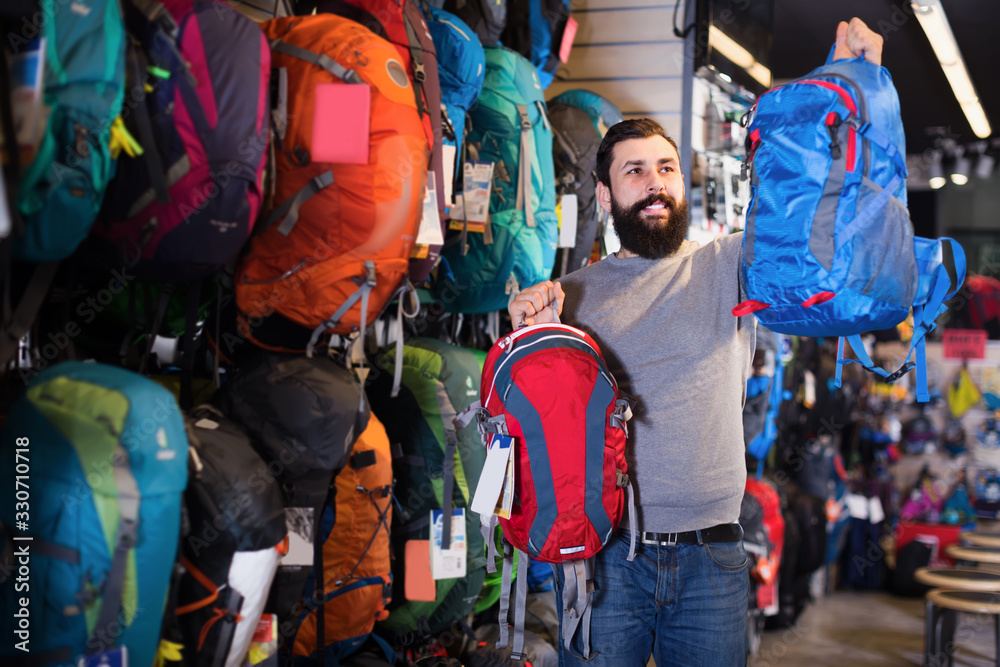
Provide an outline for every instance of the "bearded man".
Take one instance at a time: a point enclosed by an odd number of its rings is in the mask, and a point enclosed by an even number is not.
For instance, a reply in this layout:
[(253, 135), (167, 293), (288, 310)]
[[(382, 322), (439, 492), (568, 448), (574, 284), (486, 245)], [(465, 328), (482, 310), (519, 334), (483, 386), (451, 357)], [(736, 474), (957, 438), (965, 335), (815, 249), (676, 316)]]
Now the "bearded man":
[[(574, 665), (643, 667), (651, 655), (658, 666), (713, 667), (747, 664), (748, 563), (738, 522), (746, 475), (741, 411), (755, 346), (755, 318), (733, 318), (731, 307), (741, 302), (742, 233), (719, 238), (703, 246), (687, 240), (688, 210), (677, 145), (654, 120), (627, 120), (609, 129), (598, 152), (598, 202), (612, 216), (622, 249), (603, 260), (565, 276), (560, 283), (547, 281), (521, 291), (508, 307), (514, 325), (553, 322), (553, 311), (562, 312), (562, 320), (588, 332), (599, 344), (621, 391), (635, 400), (627, 457), (639, 515), (640, 543), (633, 561), (628, 561), (629, 538), (627, 525), (596, 556), (590, 642), (595, 657), (585, 664), (577, 641), (567, 651), (560, 637), (560, 666)], [(883, 39), (857, 18), (838, 25), (834, 59), (860, 57), (880, 65)], [(562, 568), (555, 568), (561, 592)]]

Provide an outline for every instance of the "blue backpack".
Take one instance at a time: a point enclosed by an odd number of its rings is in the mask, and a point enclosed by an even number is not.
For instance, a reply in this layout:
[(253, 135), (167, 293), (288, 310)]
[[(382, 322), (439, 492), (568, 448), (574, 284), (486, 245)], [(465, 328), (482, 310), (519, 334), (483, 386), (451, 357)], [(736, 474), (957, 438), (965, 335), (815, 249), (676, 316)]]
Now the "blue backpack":
[(485, 53), (476, 33), (458, 17), (441, 9), (429, 6), (424, 8), (427, 24), (438, 55), (439, 76), (444, 114), (442, 121), (444, 137), (443, 145), (456, 147), (455, 171), (451, 174), (445, 174), (445, 178), (456, 180), (463, 175), (464, 140), (466, 129), (466, 114), (481, 94), (485, 70)]
[(470, 112), (472, 127), (468, 135), (470, 159), (494, 163), (488, 223), (484, 234), (469, 234), (467, 247), (460, 244), (447, 245), (441, 254), (448, 264), (439, 271), (434, 294), (449, 312), (482, 313), (505, 309), (513, 292), (549, 278), (554, 264), (558, 223), (555, 211), (555, 182), (552, 147), (553, 137), (546, 106), (536, 70), (524, 57), (502, 46), (485, 46), (486, 72), (482, 93)]
[(122, 110), (125, 72), (124, 66), (125, 34), (119, 3), (113, 0), (88, 0), (85, 5), (54, 0), (42, 0), (39, 15), (45, 15), (41, 33), (45, 39), (44, 104), (51, 109), (36, 156), (20, 176), (15, 206), (24, 223), (24, 234), (15, 238), (12, 251), (15, 259), (33, 262), (52, 262), (67, 258), (86, 237), (98, 213), (106, 187), (114, 172), (114, 164), (109, 147), (113, 122)]
[(551, 84), (560, 63), (559, 54), (565, 29), (570, 16), (570, 0), (510, 0), (507, 12), (507, 23), (501, 38), (502, 43), (524, 55), (537, 69), (541, 85), (545, 89)]
[[(865, 352), (859, 334), (894, 327), (914, 308), (915, 329), (911, 349), (918, 349), (918, 365), (923, 366), (923, 338), (934, 326), (934, 320), (964, 280), (964, 256), (956, 242), (915, 240), (906, 204), (905, 140), (897, 95), (887, 70), (860, 58), (832, 62), (832, 52), (827, 64), (800, 78), (762, 94), (751, 112), (748, 141), (751, 194), (743, 243), (744, 258), (741, 277), (748, 299), (732, 310), (734, 315), (754, 314), (764, 326), (779, 333), (814, 337), (845, 336), (864, 367), (892, 382), (914, 366), (909, 362), (893, 374), (876, 367)], [(926, 395), (926, 377), (918, 368), (918, 398)], [(844, 359), (841, 339), (837, 385), (842, 364), (854, 361)], [(955, 262), (945, 267), (944, 244)]]
[[(30, 555), (30, 580), (15, 592), (13, 577), (0, 588), (0, 608), (5, 618), (17, 618), (23, 608), (30, 613), (30, 637), (18, 637), (30, 651), (31, 666), (77, 664), (77, 658), (127, 646), (129, 665), (151, 665), (157, 652), (170, 580), (180, 541), (181, 498), (187, 482), (188, 446), (183, 419), (170, 392), (154, 382), (124, 369), (95, 363), (65, 362), (36, 375), (13, 407), (2, 430), (0, 473), (11, 483), (10, 502), (0, 503), (0, 518), (16, 553), (24, 547)], [(0, 649), (3, 664), (18, 664), (14, 656), (24, 656), (14, 642), (6, 642)], [(15, 480), (22, 480), (16, 500), (13, 487)]]

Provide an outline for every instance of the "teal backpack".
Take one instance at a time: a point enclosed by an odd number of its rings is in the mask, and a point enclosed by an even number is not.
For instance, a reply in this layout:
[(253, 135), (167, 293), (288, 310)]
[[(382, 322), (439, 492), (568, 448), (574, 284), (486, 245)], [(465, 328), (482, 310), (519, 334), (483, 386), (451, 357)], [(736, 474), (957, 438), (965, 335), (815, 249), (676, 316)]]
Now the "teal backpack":
[[(0, 450), (0, 474), (9, 481), (0, 510), (6, 552), (28, 549), (30, 572), (25, 586), (16, 588), (14, 576), (0, 586), (0, 613), (9, 620), (28, 610), (30, 632), (0, 646), (0, 663), (7, 665), (77, 665), (77, 659), (125, 646), (130, 665), (151, 666), (156, 655), (171, 575), (180, 540), (181, 498), (187, 481), (188, 449), (184, 422), (171, 393), (152, 381), (120, 368), (93, 363), (64, 362), (36, 376), (12, 408), (3, 428)], [(19, 651), (17, 643), (25, 640), (30, 653)]]
[[(479, 398), (478, 389), (485, 353), (455, 346), (435, 339), (417, 338), (405, 344), (402, 359), (402, 387), (397, 397), (390, 395), (397, 357), (392, 349), (377, 357), (367, 388), (372, 410), (384, 423), (390, 442), (401, 445), (402, 456), (394, 457), (396, 512), (393, 518), (393, 547), (394, 553), (393, 590), (401, 592), (394, 597), (388, 619), (378, 624), (376, 631), (395, 644), (406, 644), (442, 631), (472, 611), (480, 595), (486, 574), (486, 553), (479, 518), (469, 507), (485, 461), (485, 454), (475, 422), (456, 431), (453, 419)], [(436, 580), (436, 601), (418, 602), (406, 601), (401, 593), (405, 588), (404, 544), (411, 539), (429, 539), (429, 510), (442, 508), (442, 499), (448, 499), (449, 508), (464, 508), (467, 551), (467, 572), (466, 577)]]
[(442, 253), (443, 259), (435, 286), (435, 294), (445, 309), (452, 312), (481, 313), (505, 309), (513, 292), (550, 278), (554, 262), (558, 230), (552, 145), (553, 136), (537, 71), (527, 59), (503, 46), (485, 46), (486, 70), (482, 93), (470, 110), (471, 129), (468, 138), (470, 160), (494, 163), (488, 222), (484, 234), (469, 234), (467, 246), (455, 242), (455, 235)]
[(112, 125), (122, 109), (124, 90), (124, 57), (125, 37), (122, 17), (117, 0), (40, 0), (41, 15), (45, 16), (41, 36), (45, 39), (44, 102), (50, 112), (37, 154), (21, 175), (16, 198), (16, 208), (24, 224), (23, 234), (15, 238), (12, 252), (15, 259), (34, 262), (58, 261), (69, 256), (86, 237), (101, 205), (105, 189), (114, 172), (114, 162), (109, 148)]

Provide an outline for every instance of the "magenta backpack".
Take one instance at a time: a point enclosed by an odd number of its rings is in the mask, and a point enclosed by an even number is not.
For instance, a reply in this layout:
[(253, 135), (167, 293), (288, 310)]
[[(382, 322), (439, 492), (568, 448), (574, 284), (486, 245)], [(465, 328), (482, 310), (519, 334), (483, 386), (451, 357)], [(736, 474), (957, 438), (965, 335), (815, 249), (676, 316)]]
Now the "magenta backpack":
[(269, 99), (270, 49), (261, 31), (253, 21), (219, 0), (124, 0), (123, 5), (129, 39), (126, 55), (126, 97), (122, 113), (128, 133), (141, 145), (141, 154), (122, 154), (86, 251), (103, 266), (130, 267), (140, 279), (167, 282), (189, 280), (209, 275), (236, 257), (249, 236), (263, 200), (263, 177), (269, 149)]

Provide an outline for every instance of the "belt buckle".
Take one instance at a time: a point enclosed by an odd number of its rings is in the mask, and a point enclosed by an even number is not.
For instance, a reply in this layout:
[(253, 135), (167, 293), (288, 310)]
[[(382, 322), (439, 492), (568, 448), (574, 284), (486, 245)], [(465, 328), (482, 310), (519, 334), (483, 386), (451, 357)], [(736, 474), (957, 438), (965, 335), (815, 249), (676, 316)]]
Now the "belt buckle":
[(667, 540), (649, 539), (644, 536), (648, 533), (643, 533), (640, 537), (641, 543), (649, 545), (664, 546), (672, 547), (677, 545), (678, 541), (679, 533), (666, 533)]

